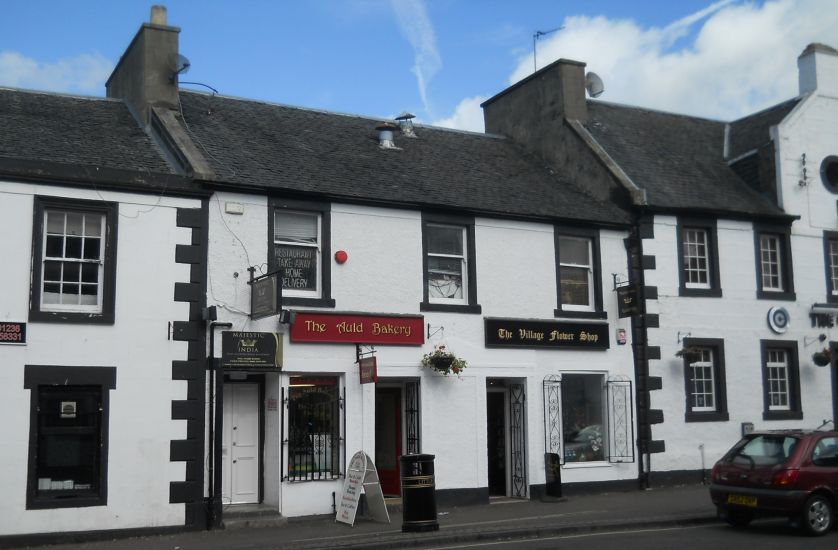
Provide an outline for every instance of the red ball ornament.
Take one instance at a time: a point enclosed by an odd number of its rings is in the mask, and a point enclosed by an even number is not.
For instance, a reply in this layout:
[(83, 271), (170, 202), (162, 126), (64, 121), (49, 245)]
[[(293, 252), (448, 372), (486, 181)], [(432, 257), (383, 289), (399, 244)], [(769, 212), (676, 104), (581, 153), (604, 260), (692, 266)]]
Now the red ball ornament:
[(339, 264), (344, 264), (348, 259), (348, 254), (344, 250), (340, 250), (335, 253), (335, 261)]

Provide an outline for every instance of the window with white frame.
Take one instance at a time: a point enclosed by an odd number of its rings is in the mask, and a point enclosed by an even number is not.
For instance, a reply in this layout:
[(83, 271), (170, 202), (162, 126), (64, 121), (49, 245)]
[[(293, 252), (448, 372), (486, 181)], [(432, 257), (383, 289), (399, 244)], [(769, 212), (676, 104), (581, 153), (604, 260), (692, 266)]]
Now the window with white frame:
[(279, 210), (275, 210), (273, 229), (273, 266), (280, 271), (284, 296), (319, 297), (321, 293), (321, 264), (322, 252), (321, 219), (320, 213)]
[(782, 243), (779, 235), (773, 234), (762, 234), (760, 237), (760, 256), (761, 268), (762, 290), (776, 292), (782, 292), (784, 289), (784, 284), (782, 270)]
[(559, 243), (560, 285), (561, 305), (563, 310), (574, 310), (589, 311), (594, 309), (594, 268), (591, 239), (586, 238), (559, 236)]
[(761, 347), (764, 409), (763, 414), (763, 420), (781, 420), (802, 419), (797, 341), (781, 340), (761, 340)]
[(425, 226), (427, 249), (427, 274), (428, 298), (430, 302), (460, 304), (467, 303), (468, 290), (467, 249), (467, 233), (465, 227), (430, 223)]
[(563, 443), (564, 462), (579, 462), (602, 461), (606, 459), (607, 438), (608, 432), (605, 420), (605, 394), (604, 375), (597, 373), (566, 373), (562, 375), (561, 390)]
[(690, 383), (691, 387), (690, 396), (691, 410), (695, 412), (708, 411), (716, 411), (715, 378), (713, 358), (712, 350), (708, 348), (699, 348), (695, 350), (697, 359), (690, 363), (689, 367), (691, 372), (690, 377)]
[(706, 289), (711, 287), (710, 278), (710, 261), (707, 229), (685, 227), (683, 233), (683, 272), (685, 287), (690, 288), (699, 288)]
[(65, 310), (101, 312), (104, 268), (104, 251), (105, 215), (98, 213), (89, 213), (48, 209), (44, 212), (44, 250), (42, 278), (41, 310)]
[(116, 251), (116, 220), (118, 206), (114, 203), (37, 196), (35, 200), (32, 294), (30, 302), (30, 319), (40, 321), (99, 323), (112, 323), (114, 316), (114, 290)]
[(788, 355), (785, 349), (768, 349), (766, 352), (767, 356), (766, 367), (766, 376), (768, 399), (768, 410), (790, 410), (790, 388)]
[(684, 349), (679, 353), (683, 356), (686, 396), (686, 411), (685, 420), (689, 422), (712, 421), (725, 421), (729, 419), (727, 408), (723, 340), (706, 338), (685, 338), (683, 342)]

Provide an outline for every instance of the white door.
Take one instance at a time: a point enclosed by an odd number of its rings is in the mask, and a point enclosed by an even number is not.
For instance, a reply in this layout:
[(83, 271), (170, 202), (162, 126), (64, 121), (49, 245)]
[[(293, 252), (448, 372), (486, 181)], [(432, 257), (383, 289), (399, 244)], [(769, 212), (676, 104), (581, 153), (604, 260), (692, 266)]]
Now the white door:
[(224, 384), (222, 452), (222, 503), (229, 504), (258, 503), (259, 496), (259, 384), (243, 384)]

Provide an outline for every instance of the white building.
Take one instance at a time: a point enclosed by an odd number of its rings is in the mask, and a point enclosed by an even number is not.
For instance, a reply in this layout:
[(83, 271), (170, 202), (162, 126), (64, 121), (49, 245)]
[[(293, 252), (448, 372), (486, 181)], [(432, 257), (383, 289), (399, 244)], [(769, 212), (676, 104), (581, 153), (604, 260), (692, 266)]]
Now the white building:
[[(175, 175), (121, 101), (1, 89), (0, 102), (0, 228), (4, 235), (4, 264), (0, 272), (0, 400), (2, 404), (4, 445), (0, 458), (0, 484), (7, 493), (0, 507), (0, 540), (48, 541), (51, 535), (107, 529), (127, 533), (142, 528), (182, 528), (197, 511), (183, 503), (202, 454), (205, 337), (201, 322), (206, 254), (206, 197), (187, 179)], [(182, 448), (197, 447), (199, 455), (187, 457)]]
[(838, 256), (835, 186), (838, 179), (838, 99), (838, 51), (818, 44), (808, 46), (799, 58), (800, 96), (740, 120), (727, 123), (584, 99), (583, 64), (562, 59), (484, 103), (488, 131), (506, 134), (566, 174), (588, 174), (592, 190), (631, 201), (636, 218), (631, 247), (643, 272), (634, 272), (634, 282), (644, 288), (645, 314), (634, 318), (646, 339), (635, 339), (640, 351), (637, 356), (639, 447), (657, 455), (647, 458), (654, 480), (698, 480), (746, 429), (815, 428), (833, 421), (838, 411), (838, 377), (834, 361), (819, 367), (812, 356), (836, 345), (834, 326)]

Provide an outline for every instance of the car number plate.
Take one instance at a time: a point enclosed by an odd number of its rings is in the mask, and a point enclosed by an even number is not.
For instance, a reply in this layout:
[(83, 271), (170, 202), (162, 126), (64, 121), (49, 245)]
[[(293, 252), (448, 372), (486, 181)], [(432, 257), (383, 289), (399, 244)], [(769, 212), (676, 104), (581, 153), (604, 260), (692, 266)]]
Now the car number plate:
[(751, 507), (757, 507), (757, 497), (740, 495), (733, 494), (729, 494), (727, 500), (728, 504), (732, 504)]

